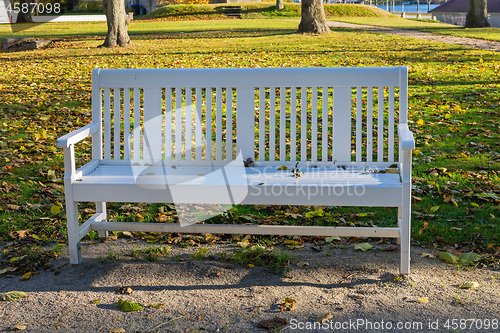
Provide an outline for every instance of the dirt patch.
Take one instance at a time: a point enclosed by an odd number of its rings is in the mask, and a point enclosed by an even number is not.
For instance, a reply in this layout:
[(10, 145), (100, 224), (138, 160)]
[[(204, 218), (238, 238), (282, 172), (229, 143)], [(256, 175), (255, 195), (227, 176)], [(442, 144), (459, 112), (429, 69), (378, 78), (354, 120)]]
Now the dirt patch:
[[(303, 249), (289, 251), (297, 259), (285, 276), (273, 274), (267, 268), (238, 266), (226, 261), (216, 260), (222, 253), (230, 254), (237, 249), (236, 245), (210, 245), (205, 259), (197, 260), (192, 256), (199, 248), (172, 247), (168, 258), (155, 262), (134, 260), (131, 252), (151, 245), (139, 242), (132, 245), (122, 238), (117, 241), (83, 246), (83, 263), (77, 266), (66, 265), (59, 270), (59, 274), (46, 270), (26, 281), (20, 281), (18, 276), (0, 280), (0, 292), (17, 290), (26, 292), (28, 297), (16, 301), (0, 302), (0, 330), (7, 330), (16, 324), (26, 325), (26, 332), (106, 332), (116, 328), (124, 328), (126, 332), (251, 332), (266, 331), (257, 326), (264, 321), (286, 324), (281, 332), (328, 331), (336, 325), (345, 325), (344, 332), (404, 331), (408, 332), (453, 331), (452, 322), (460, 324), (461, 319), (477, 319), (476, 322), (468, 321), (466, 330), (459, 327), (454, 331), (487, 332), (497, 331), (492, 324), (500, 319), (500, 272), (487, 269), (460, 270), (436, 259), (422, 258), (416, 253), (431, 251), (421, 248), (412, 247), (411, 276), (398, 279), (399, 251), (372, 250), (358, 253), (350, 246), (344, 249), (330, 246), (317, 253), (308, 243)], [(114, 305), (120, 299), (145, 305), (143, 310), (135, 312), (123, 312)], [(322, 325), (329, 330), (315, 330), (312, 325), (321, 317), (327, 318), (329, 312), (333, 318)], [(480, 286), (475, 290), (460, 289), (459, 285), (468, 281), (478, 282)], [(282, 311), (285, 297), (296, 300), (292, 311)], [(54, 268), (68, 263), (67, 253), (54, 261)], [(414, 325), (409, 329), (397, 329), (397, 324)], [(385, 325), (381, 330), (372, 325)], [(423, 302), (422, 297), (428, 297), (428, 303)]]

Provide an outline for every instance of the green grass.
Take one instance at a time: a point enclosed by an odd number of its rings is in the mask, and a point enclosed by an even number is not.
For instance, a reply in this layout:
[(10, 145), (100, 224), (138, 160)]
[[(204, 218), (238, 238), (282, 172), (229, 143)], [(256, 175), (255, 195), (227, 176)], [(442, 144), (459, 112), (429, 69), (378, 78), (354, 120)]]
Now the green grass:
[[(27, 240), (44, 243), (66, 241), (64, 210), (50, 209), (63, 203), (63, 152), (55, 147), (56, 138), (90, 121), (90, 77), (92, 68), (253, 67), (393, 66), (409, 66), (409, 119), (420, 153), (414, 157), (414, 188), (412, 238), (420, 244), (456, 245), (472, 250), (494, 252), (499, 250), (500, 238), (500, 201), (487, 194), (500, 192), (499, 170), (500, 82), (500, 54), (458, 46), (361, 31), (338, 29), (329, 34), (318, 36), (296, 34), (298, 22), (278, 19), (250, 20), (186, 21), (138, 21), (131, 24), (130, 31), (133, 44), (130, 48), (98, 49), (105, 33), (105, 23), (59, 24), (44, 24), (17, 34), (35, 36), (59, 36), (63, 40), (44, 50), (1, 53), (0, 104), (0, 240), (7, 241), (12, 230), (29, 230)], [(395, 226), (395, 209), (324, 207), (324, 217), (306, 218), (305, 214), (314, 207), (263, 207), (242, 206), (212, 220), (217, 222), (234, 223), (265, 220), (298, 225), (362, 225)], [(155, 220), (160, 212), (158, 205), (138, 205), (140, 212), (120, 209), (122, 203), (108, 205), (109, 218), (128, 221)], [(85, 141), (76, 147), (80, 164), (90, 157), (89, 142)], [(81, 216), (86, 219), (94, 213), (92, 205), (82, 204)], [(9, 30), (1, 36), (12, 35)]]
[(438, 22), (427, 20), (419, 20), (405, 19), (395, 16), (390, 17), (385, 17), (375, 18), (367, 17), (361, 18), (355, 17), (341, 18), (335, 18), (336, 21), (387, 27), (408, 29), (437, 34), (448, 35), (460, 37), (476, 38), (480, 39), (496, 41), (500, 41), (500, 28), (488, 27), (490, 28), (484, 28), (470, 29), (459, 26)]

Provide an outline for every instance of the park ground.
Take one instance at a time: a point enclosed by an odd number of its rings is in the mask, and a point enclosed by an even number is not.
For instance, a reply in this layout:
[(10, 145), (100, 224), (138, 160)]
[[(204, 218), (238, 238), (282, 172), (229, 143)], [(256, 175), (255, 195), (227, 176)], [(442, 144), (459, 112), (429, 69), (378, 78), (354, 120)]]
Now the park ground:
[[(345, 27), (334, 27), (329, 35), (298, 35), (293, 8), (287, 16), (252, 9), (244, 19), (228, 19), (202, 14), (164, 15), (151, 20), (133, 21), (129, 29), (133, 45), (127, 48), (99, 49), (106, 31), (105, 23), (43, 24), (13, 34), (7, 26), (0, 27), (0, 37), (23, 36), (61, 39), (43, 50), (0, 53), (1, 70), (0, 159), (0, 237), (3, 255), (0, 271), (5, 279), (0, 280), (0, 291), (25, 290), (29, 296), (17, 302), (0, 303), (6, 311), (0, 321), (5, 329), (21, 321), (36, 331), (64, 328), (72, 311), (82, 311), (81, 316), (97, 320), (90, 329), (105, 331), (114, 327), (108, 321), (116, 319), (118, 327), (142, 331), (131, 322), (143, 323), (142, 330), (156, 329), (163, 331), (209, 330), (252, 331), (262, 319), (273, 318), (273, 307), (286, 296), (297, 300), (297, 317), (307, 321), (329, 311), (340, 318), (363, 317), (377, 319), (420, 312), (420, 318), (454, 318), (483, 314), (492, 320), (498, 305), (498, 266), (500, 246), (500, 183), (498, 175), (500, 168), (499, 128), (500, 124), (500, 53), (459, 45)], [(342, 66), (409, 66), (409, 120), (418, 146), (414, 152), (412, 237), (415, 248), (412, 255), (413, 273), (410, 279), (395, 279), (397, 251), (382, 251), (395, 245), (389, 239), (377, 244), (375, 239), (342, 239), (328, 242), (316, 239), (296, 239), (297, 249), (286, 248), (286, 272), (275, 275), (251, 262), (236, 265), (229, 259), (214, 254), (235, 251), (239, 239), (221, 238), (213, 242), (174, 235), (134, 234), (130, 244), (117, 234), (108, 243), (97, 243), (97, 234), (91, 234), (86, 240), (89, 245), (82, 266), (66, 267), (62, 153), (54, 147), (56, 138), (90, 121), (90, 72), (94, 68), (265, 67), (299, 67)], [(213, 220), (235, 223), (252, 221), (297, 224), (389, 226), (394, 224), (395, 212), (389, 209), (322, 207), (253, 207), (239, 206)], [(499, 41), (499, 29), (469, 30), (439, 23), (395, 18), (379, 12), (342, 14), (327, 10), (329, 20), (409, 29), (443, 35)], [(134, 299), (142, 304), (175, 302), (181, 308), (154, 311), (149, 307), (138, 313), (120, 313), (112, 305), (116, 300), (114, 289), (132, 285)], [(133, 205), (109, 205), (110, 218), (127, 221), (155, 220), (169, 208), (137, 203)], [(437, 254), (440, 250), (458, 254), (474, 252), (482, 257), (469, 267), (458, 267), (430, 258), (421, 258), (417, 253)], [(172, 246), (173, 255), (156, 263), (135, 261), (132, 246)], [(252, 238), (248, 242), (281, 248), (290, 240), (282, 237)], [(147, 285), (149, 271), (164, 294), (157, 300), (147, 300), (154, 288)], [(61, 305), (62, 318), (56, 309), (47, 311), (66, 290), (71, 294)], [(468, 279), (480, 283), (479, 290), (461, 290), (458, 286)], [(353, 252), (352, 246), (367, 242), (375, 246), (375, 251)], [(89, 159), (89, 144), (85, 143), (78, 148), (80, 163)], [(225, 314), (211, 309), (212, 299), (219, 299)], [(194, 255), (207, 244), (214, 256)], [(94, 213), (92, 206), (82, 206), (82, 219)], [(299, 266), (301, 256), (311, 256), (308, 267)], [(292, 319), (295, 310), (284, 314), (277, 310), (275, 315)], [(321, 251), (312, 255), (314, 243), (321, 243)], [(23, 317), (23, 313), (39, 313), (41, 317)], [(91, 284), (100, 285), (93, 299)], [(116, 262), (113, 248), (110, 244), (121, 250)], [(429, 297), (429, 303), (418, 303), (418, 297)], [(365, 295), (383, 295), (380, 302)], [(385, 313), (381, 304), (394, 302)], [(349, 287), (338, 293), (341, 283), (349, 283)], [(101, 298), (102, 304), (83, 304)], [(246, 304), (257, 312), (244, 312)], [(77, 303), (69, 304), (74, 297), (82, 297)], [(175, 212), (165, 218), (175, 221)], [(153, 318), (149, 327), (142, 321)], [(200, 284), (220, 287), (199, 288)], [(193, 326), (198, 317), (201, 326)], [(219, 286), (234, 285), (234, 289)]]

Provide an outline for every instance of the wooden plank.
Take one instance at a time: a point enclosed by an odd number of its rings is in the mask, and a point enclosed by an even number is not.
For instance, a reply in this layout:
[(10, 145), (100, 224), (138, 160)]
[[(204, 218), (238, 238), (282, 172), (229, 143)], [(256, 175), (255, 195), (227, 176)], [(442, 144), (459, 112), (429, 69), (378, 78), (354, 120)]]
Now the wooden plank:
[(335, 87), (333, 93), (333, 125), (334, 127), (333, 131), (334, 135), (333, 142), (333, 161), (343, 161), (351, 162), (351, 88), (341, 88)]
[(376, 237), (399, 238), (399, 228), (348, 227), (301, 226), (254, 225), (214, 224), (198, 224), (186, 226), (182, 226), (178, 223), (149, 223), (127, 222), (91, 222), (92, 230), (96, 231), (109, 230), (107, 231), (158, 232), (194, 233), (233, 234), (273, 235), (323, 236), (335, 236), (344, 237), (348, 236), (365, 237)]
[(130, 101), (130, 89), (125, 87), (124, 92), (124, 100), (123, 119), (124, 127), (123, 125), (124, 131), (124, 137), (123, 141), (124, 147), (124, 160), (130, 160), (131, 133), (130, 128), (131, 127), (130, 122), (130, 116), (131, 112), (130, 107), (131, 106)]
[(379, 85), (378, 90), (378, 123), (377, 130), (378, 134), (377, 145), (377, 162), (384, 162), (384, 132), (385, 134), (384, 125), (384, 87)]
[(140, 117), (141, 99), (141, 92), (139, 88), (135, 88), (133, 98), (134, 118), (133, 141), (134, 139), (133, 148), (133, 160), (141, 160), (141, 152), (142, 140), (141, 121)]
[(202, 158), (202, 92), (200, 87), (196, 88), (195, 97), (196, 101), (195, 118), (195, 159), (200, 162)]
[(102, 88), (113, 87), (118, 82), (126, 82), (130, 88), (164, 86), (167, 82), (183, 87), (225, 87), (229, 86), (238, 87), (277, 87), (286, 82), (288, 86), (325, 86), (348, 87), (359, 86), (362, 81), (365, 86), (379, 86), (382, 82), (387, 86), (400, 86), (400, 67), (376, 67), (364, 68), (360, 67), (340, 68), (241, 68), (155, 69), (100, 69), (100, 84)]
[(373, 87), (367, 87), (367, 142), (366, 146), (367, 156), (366, 161), (368, 162), (372, 162), (373, 154)]
[(266, 110), (265, 87), (259, 87), (259, 161), (265, 161), (266, 159), (265, 153), (266, 147)]
[(103, 118), (102, 109), (102, 95), (103, 93), (100, 85), (99, 78), (100, 69), (93, 69), (92, 72), (92, 122), (99, 124), (98, 130), (92, 137), (92, 160), (101, 160), (103, 157), (103, 152), (102, 123), (103, 125), (102, 116)]
[(238, 148), (240, 149), (244, 160), (250, 157), (253, 161), (255, 157), (254, 151), (255, 135), (255, 119), (254, 121), (255, 113), (255, 90), (250, 88), (237, 88), (236, 122), (237, 120), (236, 129), (236, 140)]
[(212, 119), (213, 108), (212, 97), (212, 88), (208, 87), (205, 89), (206, 97), (206, 126), (205, 137), (206, 155), (205, 160), (212, 161), (214, 156), (212, 152), (212, 130), (213, 132)]
[(362, 159), (362, 138), (363, 140), (362, 131), (362, 110), (363, 92), (362, 87), (357, 87), (356, 90), (356, 161), (361, 163)]
[(144, 145), (143, 149), (144, 153), (143, 159), (149, 162), (156, 162), (161, 161), (162, 157), (161, 146), (161, 122), (162, 111), (161, 104), (161, 88), (146, 88), (143, 90), (144, 98), (144, 112), (143, 116), (144, 138)]
[(226, 144), (225, 160), (229, 161), (233, 159), (232, 155), (232, 151), (233, 123), (233, 91), (231, 87), (227, 87), (226, 90), (226, 111), (225, 109), (226, 115), (226, 135), (225, 146)]
[(322, 148), (322, 161), (328, 161), (329, 159), (328, 153), (329, 149), (329, 139), (328, 141), (329, 125), (330, 123), (328, 117), (328, 108), (329, 92), (328, 87), (322, 87)]
[(193, 112), (192, 95), (192, 90), (189, 86), (185, 88), (186, 93), (185, 102), (185, 159), (189, 161), (193, 159), (193, 133), (192, 129), (193, 125), (192, 116)]
[(319, 159), (317, 158), (318, 148), (317, 142), (318, 136), (318, 124), (317, 120), (318, 116), (318, 94), (317, 87), (313, 87), (311, 97), (311, 130), (311, 161), (316, 161)]
[(182, 126), (183, 117), (182, 94), (182, 90), (180, 87), (176, 87), (175, 90), (175, 160), (177, 161), (182, 160)]
[(165, 148), (165, 160), (171, 160), (173, 152), (172, 151), (172, 144), (173, 140), (172, 133), (172, 88), (166, 88), (165, 91)]
[(279, 136), (280, 137), (279, 141), (279, 161), (286, 161), (286, 128), (287, 130), (286, 121), (286, 94), (287, 96), (286, 87), (279, 87), (280, 93), (280, 103)]
[(218, 87), (216, 89), (216, 122), (215, 126), (216, 136), (216, 142), (215, 160), (220, 161), (218, 160), (222, 160), (222, 88)]
[(291, 92), (290, 115), (290, 161), (296, 161), (297, 137), (297, 87), (291, 87)]
[(270, 87), (270, 99), (269, 103), (270, 103), (269, 126), (269, 161), (275, 161), (276, 151), (276, 145), (275, 143), (276, 135), (275, 131), (276, 127), (276, 87)]
[(399, 123), (407, 123), (407, 118), (408, 96), (408, 72), (407, 67), (400, 67), (400, 78), (399, 105), (400, 106), (399, 113)]
[(307, 155), (308, 151), (307, 139), (307, 127), (308, 123), (307, 116), (308, 115), (307, 108), (307, 87), (303, 86), (301, 88), (301, 111), (300, 109), (301, 117), (301, 128), (300, 149), (301, 161), (308, 161)]
[(390, 162), (394, 162), (394, 127), (395, 99), (394, 87), (390, 86), (392, 87), (389, 87), (389, 100), (388, 123), (388, 161)]
[(111, 159), (111, 110), (110, 89), (104, 89), (104, 159)]
[(120, 160), (121, 154), (120, 155), (121, 141), (121, 109), (120, 105), (121, 103), (121, 88), (114, 88), (113, 93), (113, 122), (114, 120), (113, 128), (113, 132), (114, 136), (113, 141), (114, 145), (113, 149), (113, 153), (112, 155), (114, 160)]

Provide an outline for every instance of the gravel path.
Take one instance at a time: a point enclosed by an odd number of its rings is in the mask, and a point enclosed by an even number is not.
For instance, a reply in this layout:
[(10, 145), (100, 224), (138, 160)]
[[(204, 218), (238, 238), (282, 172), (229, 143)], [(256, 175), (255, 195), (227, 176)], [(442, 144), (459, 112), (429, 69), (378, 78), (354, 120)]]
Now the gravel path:
[(420, 39), (424, 39), (446, 43), (460, 45), (480, 49), (500, 52), (500, 42), (469, 38), (457, 37), (446, 35), (440, 35), (412, 30), (383, 27), (374, 26), (332, 21), (327, 21), (328, 26), (332, 28), (338, 28), (359, 29), (402, 36)]
[[(25, 291), (28, 296), (20, 300), (0, 303), (0, 331), (8, 331), (16, 324), (24, 325), (29, 332), (265, 332), (257, 325), (264, 320), (271, 320), (275, 317), (287, 319), (288, 325), (280, 332), (331, 332), (343, 325), (342, 332), (497, 332), (500, 318), (500, 272), (487, 269), (460, 270), (437, 259), (423, 258), (417, 254), (431, 250), (412, 247), (412, 275), (398, 281), (399, 250), (391, 245), (375, 245), (380, 249), (363, 252), (354, 252), (351, 244), (342, 249), (326, 244), (320, 253), (306, 243), (304, 248), (290, 251), (302, 265), (307, 261), (309, 266), (291, 264), (291, 270), (284, 276), (276, 275), (263, 268), (250, 268), (208, 258), (200, 260), (193, 259), (191, 255), (199, 249), (173, 246), (169, 257), (153, 263), (134, 260), (131, 256), (132, 247), (139, 249), (152, 245), (121, 239), (116, 241), (83, 246), (83, 263), (77, 266), (66, 265), (69, 259), (65, 253), (54, 262), (54, 267), (62, 266), (59, 274), (49, 270), (42, 271), (27, 281), (19, 281), (19, 275), (0, 280), (0, 293), (14, 290)], [(146, 305), (142, 311), (125, 313), (114, 306), (118, 299), (128, 300)], [(236, 248), (236, 244), (209, 245), (208, 255), (217, 256), (224, 252), (231, 254)], [(327, 313), (331, 314), (328, 330), (305, 329), (314, 324), (318, 317)], [(279, 311), (285, 297), (296, 300), (296, 309), (289, 311)], [(479, 282), (478, 290), (459, 289), (459, 285), (468, 281)], [(120, 294), (115, 291), (122, 287), (131, 287), (132, 294)], [(105, 262), (111, 252), (116, 261)], [(165, 304), (160, 310), (153, 307), (154, 303)]]

